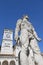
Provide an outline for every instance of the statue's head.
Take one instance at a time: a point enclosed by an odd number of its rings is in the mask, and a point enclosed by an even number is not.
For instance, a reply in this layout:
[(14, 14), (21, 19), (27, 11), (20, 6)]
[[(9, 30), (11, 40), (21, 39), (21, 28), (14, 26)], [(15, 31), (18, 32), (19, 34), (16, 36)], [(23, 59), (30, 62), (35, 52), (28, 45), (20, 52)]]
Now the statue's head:
[(24, 15), (22, 18), (22, 19), (26, 18), (25, 19), (29, 20), (29, 16), (28, 15)]

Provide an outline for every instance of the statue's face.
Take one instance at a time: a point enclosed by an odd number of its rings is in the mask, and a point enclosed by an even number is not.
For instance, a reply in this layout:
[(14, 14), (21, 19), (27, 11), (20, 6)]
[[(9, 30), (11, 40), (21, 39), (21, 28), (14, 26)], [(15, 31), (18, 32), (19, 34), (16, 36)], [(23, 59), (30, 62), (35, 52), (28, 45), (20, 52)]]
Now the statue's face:
[(29, 18), (27, 15), (22, 18), (24, 19), (24, 18), (28, 20)]

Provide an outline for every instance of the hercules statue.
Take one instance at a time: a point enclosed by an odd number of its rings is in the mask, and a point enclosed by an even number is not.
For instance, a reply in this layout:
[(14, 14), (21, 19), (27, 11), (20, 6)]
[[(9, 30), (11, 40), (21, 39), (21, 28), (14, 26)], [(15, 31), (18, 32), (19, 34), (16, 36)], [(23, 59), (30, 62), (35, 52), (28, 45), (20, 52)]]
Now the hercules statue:
[[(20, 56), (20, 61), (21, 65), (35, 65), (35, 61), (38, 65), (43, 65), (43, 61), (42, 56), (41, 56), (39, 47), (37, 43), (37, 42), (41, 40), (38, 36), (34, 28), (30, 22), (29, 23), (29, 18), (26, 14), (22, 19), (18, 19), (17, 22), (15, 30), (15, 37), (14, 38), (16, 41), (17, 43), (18, 37), (20, 41), (22, 46)], [(29, 54), (27, 56), (28, 51), (27, 53), (27, 49), (29, 52)], [(33, 51), (30, 53), (31, 49)], [(20, 31), (20, 36), (19, 34)], [(29, 48), (30, 50), (28, 50)]]

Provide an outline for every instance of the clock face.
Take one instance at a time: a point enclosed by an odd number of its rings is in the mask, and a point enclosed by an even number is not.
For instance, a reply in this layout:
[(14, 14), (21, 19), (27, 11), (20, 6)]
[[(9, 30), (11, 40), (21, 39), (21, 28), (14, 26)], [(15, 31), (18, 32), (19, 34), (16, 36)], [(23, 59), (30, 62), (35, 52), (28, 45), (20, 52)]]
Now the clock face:
[(8, 33), (6, 33), (6, 37), (9, 38), (10, 38), (10, 34)]
[(13, 32), (4, 32), (3, 37), (3, 39), (12, 40), (13, 40)]

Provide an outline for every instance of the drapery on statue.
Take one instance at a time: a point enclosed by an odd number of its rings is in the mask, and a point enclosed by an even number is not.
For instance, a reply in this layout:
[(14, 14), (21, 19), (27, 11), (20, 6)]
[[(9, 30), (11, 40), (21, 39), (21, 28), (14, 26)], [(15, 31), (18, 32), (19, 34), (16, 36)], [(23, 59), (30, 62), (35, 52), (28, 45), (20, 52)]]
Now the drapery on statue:
[[(15, 37), (14, 38), (16, 41), (17, 43), (18, 38), (19, 38), (22, 46), (20, 56), (20, 61), (21, 65), (35, 65), (35, 61), (38, 65), (43, 65), (43, 61), (42, 57), (40, 53), (40, 50), (38, 46), (37, 42), (41, 40), (38, 36), (34, 28), (30, 22), (29, 21), (28, 22), (29, 18), (26, 14), (22, 19), (18, 19), (17, 22), (15, 30)], [(20, 35), (17, 34), (20, 32)], [(29, 51), (29, 52), (28, 53), (28, 51)]]

